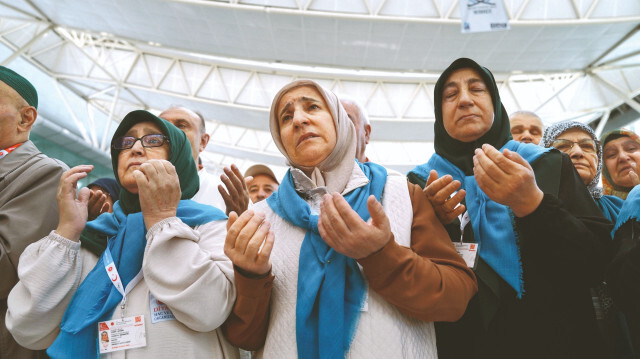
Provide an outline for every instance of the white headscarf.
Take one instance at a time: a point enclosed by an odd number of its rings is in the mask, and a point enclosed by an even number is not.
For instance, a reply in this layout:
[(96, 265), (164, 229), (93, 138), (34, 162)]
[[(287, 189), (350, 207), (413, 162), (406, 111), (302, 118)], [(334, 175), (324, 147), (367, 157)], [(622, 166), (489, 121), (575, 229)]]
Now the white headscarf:
[[(270, 114), (270, 130), (275, 144), (284, 156), (291, 167), (311, 174), (310, 180), (317, 187), (326, 186), (328, 192), (342, 192), (349, 180), (354, 166), (356, 147), (355, 128), (336, 95), (312, 80), (298, 80), (285, 85), (276, 95), (272, 103)], [(309, 167), (292, 161), (286, 151), (280, 135), (277, 108), (282, 97), (291, 90), (303, 86), (314, 87), (324, 99), (333, 119), (336, 131), (336, 144), (332, 151), (324, 160), (314, 167)]]

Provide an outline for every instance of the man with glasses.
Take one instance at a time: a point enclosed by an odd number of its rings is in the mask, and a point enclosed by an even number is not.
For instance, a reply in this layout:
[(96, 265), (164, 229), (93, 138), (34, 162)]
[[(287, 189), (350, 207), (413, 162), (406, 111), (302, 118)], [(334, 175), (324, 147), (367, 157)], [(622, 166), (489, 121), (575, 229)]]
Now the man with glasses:
[(200, 180), (200, 188), (198, 192), (192, 199), (197, 202), (214, 206), (224, 211), (228, 214), (232, 211), (240, 214), (248, 208), (249, 200), (249, 194), (241, 172), (235, 165), (224, 168), (224, 172), (219, 179), (204, 168), (198, 166), (198, 161), (200, 152), (204, 151), (209, 141), (210, 137), (206, 132), (205, 123), (203, 116), (197, 112), (184, 107), (176, 106), (172, 106), (161, 113), (159, 117), (170, 122), (185, 133), (191, 144), (193, 157), (195, 162), (199, 169), (198, 173)]
[(7, 308), (7, 296), (14, 285), (18, 282), (17, 269), (19, 257), (27, 246), (43, 237), (56, 227), (58, 220), (58, 209), (56, 199), (58, 183), (62, 174), (68, 167), (60, 161), (48, 157), (40, 152), (29, 139), (29, 135), (37, 116), (38, 97), (36, 90), (28, 80), (4, 66), (0, 66), (0, 358), (38, 358), (43, 354), (20, 347), (7, 330), (5, 324), (5, 315)]

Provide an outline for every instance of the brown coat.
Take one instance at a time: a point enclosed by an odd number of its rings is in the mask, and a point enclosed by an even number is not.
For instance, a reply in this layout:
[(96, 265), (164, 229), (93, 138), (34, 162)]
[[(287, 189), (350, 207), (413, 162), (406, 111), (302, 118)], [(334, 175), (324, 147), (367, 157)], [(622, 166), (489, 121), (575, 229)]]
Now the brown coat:
[(0, 323), (0, 359), (9, 358), (38, 358), (35, 352), (28, 351), (17, 345), (5, 327), (6, 299), (13, 286), (18, 282), (17, 271), (18, 260), (25, 247), (45, 236), (58, 225), (58, 209), (56, 199), (56, 194), (59, 180), (62, 174), (68, 167), (60, 161), (52, 159), (41, 153), (31, 141), (26, 141), (22, 145), (0, 160)]

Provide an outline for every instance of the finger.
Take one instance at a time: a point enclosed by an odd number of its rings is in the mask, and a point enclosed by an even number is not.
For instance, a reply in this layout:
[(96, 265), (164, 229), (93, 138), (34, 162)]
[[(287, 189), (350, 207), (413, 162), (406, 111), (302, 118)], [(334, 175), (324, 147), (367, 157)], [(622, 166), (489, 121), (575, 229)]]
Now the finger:
[[(494, 147), (488, 144), (484, 144), (482, 147), (482, 151), (501, 171), (505, 173), (510, 174), (514, 173), (520, 169), (519, 167), (524, 163), (515, 161), (507, 156), (503, 153), (498, 150)], [(512, 154), (517, 155), (518, 158), (522, 158), (520, 156), (513, 152), (506, 149), (504, 151), (507, 153), (511, 152)], [(526, 162), (523, 158), (521, 161)]]
[(149, 180), (146, 174), (142, 171), (138, 169), (133, 172), (133, 173), (138, 189), (139, 193), (141, 191), (146, 191), (149, 185)]
[(227, 224), (227, 233), (224, 246), (224, 251), (227, 256), (230, 256), (232, 252), (235, 247), (235, 242), (237, 235), (237, 229), (233, 229), (233, 225), (237, 222), (238, 216), (235, 212), (231, 212), (228, 219)]
[(88, 203), (90, 192), (88, 188), (84, 187), (79, 192), (78, 197), (78, 201), (82, 204), (86, 206)]
[[(476, 149), (475, 154), (473, 158), (474, 168), (477, 167), (482, 170), (481, 173), (486, 176), (487, 176), (486, 180), (491, 180), (498, 183), (505, 179), (506, 173), (487, 155), (484, 151), (480, 149)], [(501, 153), (500, 156), (504, 157)]]
[(268, 262), (271, 252), (272, 251), (275, 239), (275, 236), (273, 232), (269, 231), (263, 246), (258, 255), (258, 259), (256, 260), (260, 263), (263, 263)]
[(431, 184), (436, 180), (438, 179), (438, 175), (436, 170), (431, 170), (428, 177), (427, 182), (425, 186), (425, 188)]
[(531, 167), (529, 163), (519, 154), (516, 152), (506, 149), (503, 151), (503, 155), (507, 158), (516, 163), (522, 166), (529, 168)]
[(230, 178), (226, 174), (222, 174), (220, 177), (221, 180), (224, 184), (228, 193), (230, 198), (234, 198), (238, 196), (238, 192), (235, 186)]
[[(236, 239), (235, 249), (240, 253), (245, 253), (248, 245), (250, 241), (259, 230), (265, 219), (265, 214), (259, 212), (254, 215), (240, 231)], [(266, 235), (266, 231), (262, 236)]]
[(267, 220), (261, 223), (261, 224), (249, 241), (247, 245), (246, 249), (244, 253), (246, 257), (251, 259), (251, 261), (256, 261), (258, 253), (269, 232), (270, 228), (270, 224)]
[(338, 238), (350, 233), (350, 232), (339, 213), (334, 204), (334, 200), (333, 196), (329, 194), (325, 194), (323, 197), (323, 201), (321, 205), (320, 216), (323, 217), (323, 225), (329, 237)]
[(243, 180), (243, 175), (235, 164), (231, 164), (231, 170), (233, 174), (233, 176), (231, 176), (233, 182), (236, 187), (242, 190), (246, 190), (246, 185), (244, 181)]
[(346, 226), (347, 229), (351, 232), (358, 228), (358, 226), (361, 226), (365, 224), (361, 217), (352, 208), (342, 195), (336, 192), (332, 194), (334, 207), (335, 207), (339, 215)]
[(447, 202), (450, 198), (461, 186), (460, 181), (456, 180), (448, 184), (443, 188), (432, 196), (430, 199), (434, 202), (438, 204), (443, 204)]
[(462, 201), (466, 195), (466, 191), (465, 190), (461, 190), (456, 193), (456, 194), (446, 201), (445, 201), (443, 205), (443, 209), (447, 212), (451, 212), (455, 210)]
[(105, 202), (102, 208), (101, 209), (101, 213), (107, 213), (111, 212), (111, 206), (109, 202)]
[(465, 212), (466, 208), (464, 205), (460, 205), (450, 212), (449, 211), (446, 215), (448, 223), (449, 223), (459, 216)]
[(229, 213), (226, 228), (227, 226), (227, 232), (233, 224), (238, 218), (237, 212), (233, 211)]
[(629, 174), (629, 176), (634, 186), (640, 184), (640, 179), (637, 173), (633, 171), (630, 171)]
[(370, 195), (367, 201), (367, 207), (369, 211), (372, 221), (373, 226), (380, 229), (385, 230), (390, 227), (388, 218), (385, 212), (381, 203), (376, 200), (375, 196)]
[(429, 185), (425, 187), (424, 192), (427, 196), (428, 197), (432, 197), (441, 190), (453, 181), (453, 177), (450, 175), (445, 175), (440, 178), (435, 180)]

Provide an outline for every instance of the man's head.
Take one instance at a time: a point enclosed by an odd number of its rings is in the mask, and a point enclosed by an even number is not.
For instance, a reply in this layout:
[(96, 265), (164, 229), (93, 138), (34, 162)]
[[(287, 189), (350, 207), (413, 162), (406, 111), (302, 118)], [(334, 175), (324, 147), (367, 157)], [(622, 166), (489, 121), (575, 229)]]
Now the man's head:
[(37, 117), (37, 111), (38, 99), (36, 90), (30, 82), (20, 75), (4, 66), (0, 66), (0, 149), (4, 149), (13, 145), (27, 141), (29, 137), (29, 132)]
[(180, 106), (172, 106), (157, 116), (170, 122), (185, 133), (190, 142), (194, 160), (197, 165), (199, 155), (207, 146), (210, 136), (206, 133), (205, 122), (203, 116), (197, 112)]
[(532, 112), (528, 111), (520, 111), (510, 114), (510, 121), (511, 133), (514, 140), (519, 142), (539, 144), (542, 138), (544, 126), (539, 116)]
[(273, 192), (277, 191), (279, 184), (273, 172), (266, 166), (258, 164), (252, 166), (244, 173), (245, 179), (250, 176), (254, 178), (248, 182), (247, 185), (250, 198), (253, 203), (256, 203), (269, 197)]
[(367, 158), (365, 154), (366, 147), (369, 142), (371, 130), (371, 126), (364, 110), (358, 102), (348, 96), (340, 95), (340, 101), (354, 125), (357, 142), (356, 154), (356, 158), (360, 162), (366, 162)]

